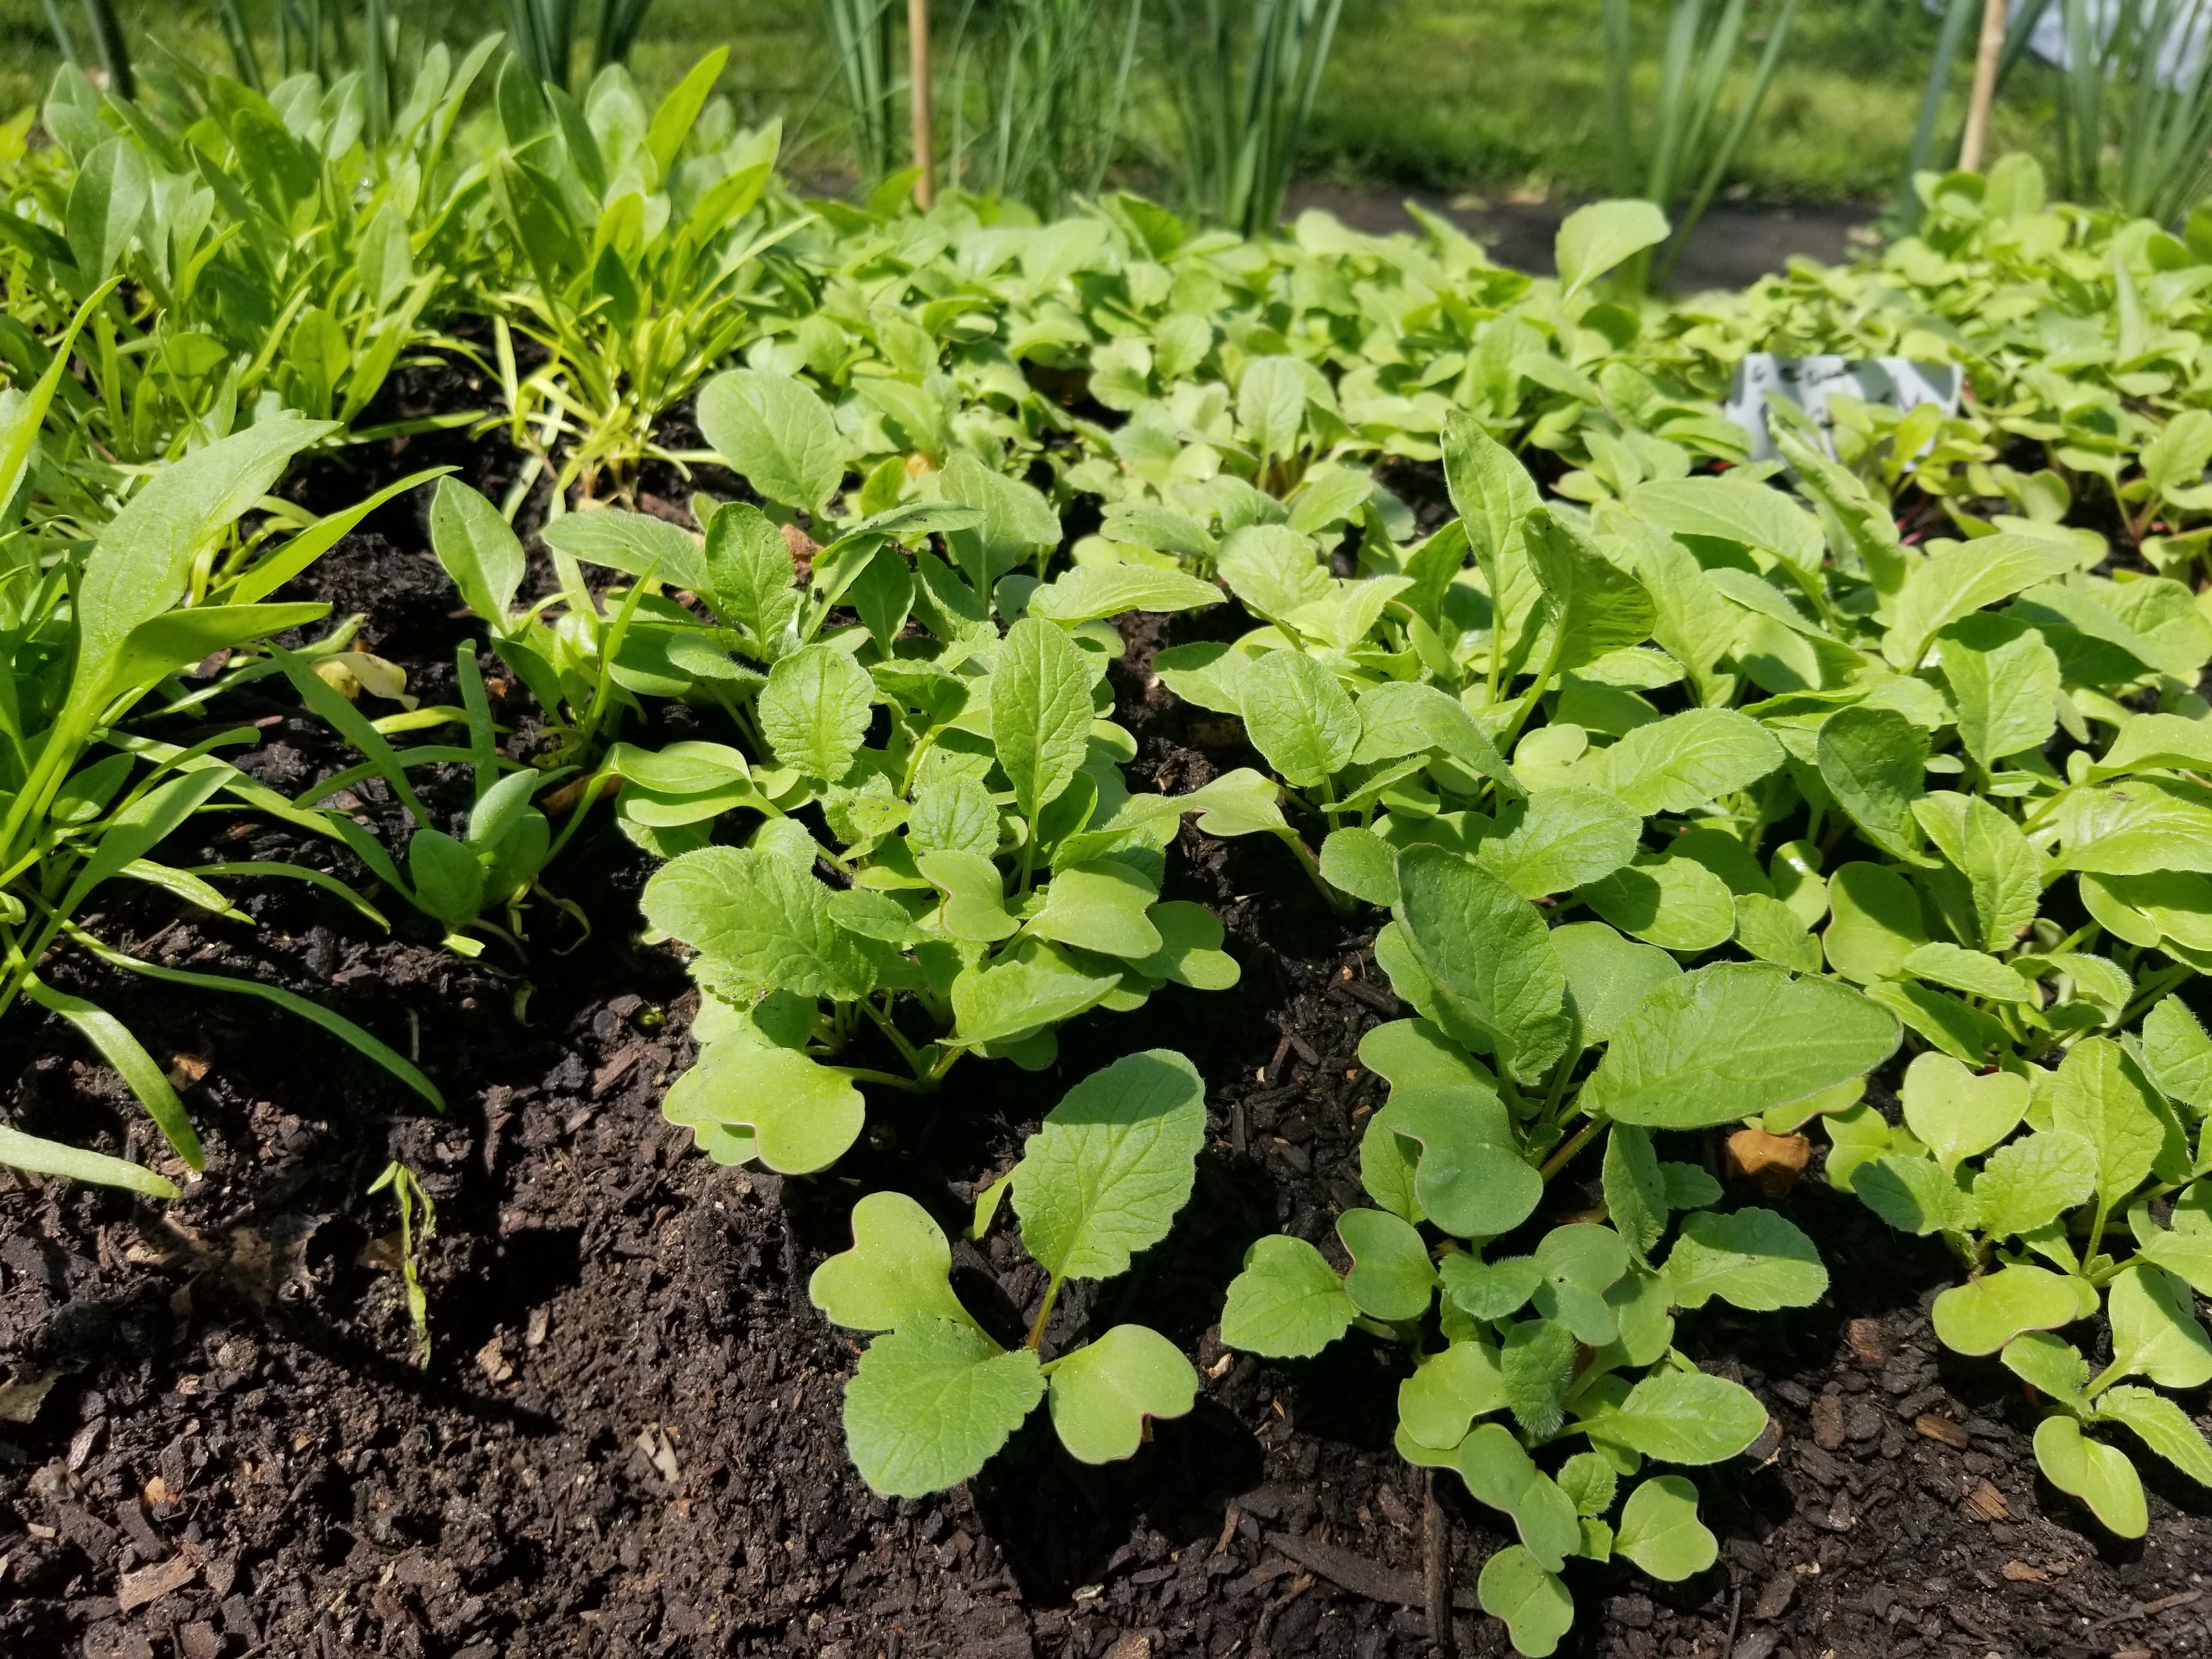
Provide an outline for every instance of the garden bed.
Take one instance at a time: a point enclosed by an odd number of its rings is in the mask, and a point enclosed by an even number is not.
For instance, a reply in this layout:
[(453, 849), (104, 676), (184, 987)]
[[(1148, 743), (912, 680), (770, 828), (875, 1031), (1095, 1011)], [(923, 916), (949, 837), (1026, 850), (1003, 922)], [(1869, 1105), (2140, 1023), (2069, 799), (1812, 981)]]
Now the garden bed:
[[(1388, 1439), (1402, 1350), (1355, 1335), (1315, 1361), (1276, 1364), (1223, 1349), (1212, 1328), (1247, 1244), (1278, 1230), (1316, 1238), (1360, 1197), (1354, 1149), (1384, 1090), (1355, 1055), (1361, 1032), (1403, 1012), (1370, 955), (1376, 912), (1347, 922), (1322, 905), (1273, 842), (1181, 834), (1166, 891), (1217, 908), (1244, 977), (1231, 994), (1164, 989), (1139, 1018), (1079, 1021), (1048, 1073), (976, 1065), (936, 1097), (898, 1107), (832, 1175), (789, 1179), (709, 1164), (657, 1111), (696, 1000), (673, 953), (636, 942), (636, 898), (653, 863), (600, 823), (553, 875), (592, 928), (544, 916), (518, 1022), (514, 977), (416, 937), (385, 938), (314, 892), (241, 889), (257, 930), (111, 906), (100, 931), (126, 949), (308, 991), (419, 1059), (452, 1103), (432, 1118), (345, 1048), (230, 1000), (188, 997), (65, 957), (52, 977), (112, 1007), (175, 1072), (209, 1148), (205, 1181), (167, 1207), (78, 1186), (0, 1192), (0, 1353), (48, 1391), (0, 1426), (0, 1645), (23, 1656), (711, 1654), (1182, 1656), (1427, 1653), (1437, 1588), (1455, 1597), (1459, 1651), (1503, 1651), (1504, 1628), (1473, 1610), (1475, 1571), (1502, 1542), (1495, 1514), (1398, 1459)], [(1676, 1586), (1581, 1561), (1567, 1573), (1585, 1610), (1567, 1651), (1629, 1655), (2192, 1654), (2207, 1646), (2204, 1495), (2152, 1464), (2149, 1537), (2117, 1547), (2033, 1474), (2021, 1387), (1993, 1360), (1938, 1359), (1925, 1310), (1954, 1274), (1940, 1248), (1898, 1236), (1817, 1176), (1778, 1202), (1819, 1244), (1834, 1285), (1818, 1307), (1750, 1317), (1717, 1308), (1685, 1316), (1678, 1345), (1707, 1370), (1743, 1382), (1772, 1414), (1767, 1437), (1697, 1479), (1721, 1561)], [(873, 1496), (848, 1463), (837, 1411), (857, 1346), (810, 1306), (807, 1274), (847, 1242), (852, 1200), (884, 1186), (910, 1193), (951, 1229), (1067, 1085), (1118, 1054), (1152, 1045), (1188, 1053), (1207, 1082), (1208, 1133), (1194, 1203), (1130, 1276), (1102, 1287), (1195, 1356), (1202, 1402), (1125, 1464), (1078, 1465), (1036, 1418), (969, 1487), (919, 1501)], [(365, 641), (436, 695), (465, 629), (411, 506), (402, 502), (323, 562), (316, 592), (368, 617)], [(1233, 725), (1165, 697), (1146, 668), (1158, 645), (1236, 629), (1221, 612), (1138, 627), (1113, 683), (1148, 787), (1182, 793), (1251, 757)], [(17, 1123), (82, 1139), (91, 1122), (149, 1158), (159, 1146), (118, 1086), (55, 1022), (19, 1018), (3, 1050)], [(384, 1198), (362, 1188), (395, 1155), (417, 1169), (440, 1209), (425, 1274), (434, 1352), (417, 1370)], [(282, 696), (232, 713), (264, 724), (245, 769), (289, 791), (346, 764), (345, 750)], [(1024, 1316), (1043, 1287), (1001, 1231), (981, 1261)], [(280, 827), (247, 830), (241, 855), (216, 819), (210, 857), (321, 855)], [(1588, 1207), (1595, 1182), (1549, 1194), (1547, 1213)], [(495, 483), (497, 449), (475, 454), (472, 482)], [(349, 499), (383, 478), (327, 480)]]

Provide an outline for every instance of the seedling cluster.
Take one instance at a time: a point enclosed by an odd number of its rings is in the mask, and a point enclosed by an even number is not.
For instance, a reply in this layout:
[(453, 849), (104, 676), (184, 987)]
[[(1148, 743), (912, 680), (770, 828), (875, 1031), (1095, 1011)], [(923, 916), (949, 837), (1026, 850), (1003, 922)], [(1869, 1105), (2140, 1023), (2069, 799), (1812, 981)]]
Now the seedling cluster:
[[(82, 919), (105, 883), (132, 880), (236, 926), (228, 882), (297, 878), (380, 927), (388, 895), (431, 937), (520, 978), (583, 914), (562, 896), (563, 857), (605, 820), (656, 862), (635, 924), (685, 957), (700, 1000), (664, 1109), (714, 1159), (821, 1177), (966, 1056), (1043, 1075), (1069, 1023), (1238, 982), (1220, 918), (1172, 891), (1182, 835), (1267, 837), (1261, 859), (1362, 927), (1407, 1017), (1369, 1031), (1359, 1060), (1390, 1085), (1360, 1145), (1361, 1205), (1316, 1237), (1260, 1237), (1224, 1295), (1223, 1343), (1287, 1361), (1345, 1340), (1404, 1347), (1396, 1443), (1510, 1522), (1479, 1588), (1522, 1653), (1549, 1654), (1571, 1626), (1570, 1557), (1686, 1578), (1716, 1559), (1691, 1479), (1760, 1439), (1764, 1407), (1677, 1346), (1682, 1322), (1717, 1300), (1749, 1314), (1813, 1304), (1829, 1276), (1804, 1231), (1714, 1178), (1717, 1131), (1825, 1140), (1825, 1180), (1958, 1257), (1935, 1328), (2031, 1389), (2043, 1471), (2118, 1534), (2146, 1529), (2139, 1450), (2212, 1485), (2212, 1453), (2191, 1412), (2212, 1364), (2196, 1295), (2211, 1292), (2212, 707), (2208, 707), (2212, 217), (2169, 228), (2045, 201), (2032, 161), (1922, 181), (1922, 226), (1872, 261), (1668, 307), (1635, 284), (1670, 228), (1650, 203), (1600, 203), (1561, 228), (1554, 281), (1502, 270), (1446, 222), (1374, 238), (1310, 213), (1287, 235), (1244, 241), (1117, 194), (1051, 224), (997, 200), (800, 202), (776, 173), (777, 133), (739, 131), (708, 60), (652, 108), (617, 64), (575, 97), (491, 41), (459, 58), (431, 50), (390, 119), (368, 122), (358, 82), (149, 74), (136, 102), (64, 72), (41, 118), (52, 145), (0, 154), (0, 623), (9, 649), (0, 714), (0, 1012), (27, 999), (72, 1024), (124, 1078), (185, 1166), (199, 1143), (161, 1068), (114, 1018), (41, 977), (63, 949), (201, 990), (258, 996), (322, 1024), (435, 1104), (429, 1079), (368, 1031), (276, 988), (125, 957)], [(1007, 1203), (1046, 1287), (1016, 1330), (957, 1291), (945, 1193), (866, 1191), (811, 1296), (866, 1344), (845, 1395), (850, 1450), (872, 1486), (905, 1498), (973, 1476), (1040, 1404), (1074, 1458), (1124, 1459), (1201, 1388), (1181, 1332), (1066, 1317), (1065, 1287), (1123, 1274), (1189, 1200), (1219, 1056), (1141, 1051), (1076, 1081), (964, 1218), (980, 1240)], [(315, 562), (374, 514), (415, 513), (471, 625), (447, 704), (421, 705), (313, 592)], [(1767, 462), (1718, 401), (1751, 349), (1900, 356), (1960, 364), (1971, 393), (1956, 412), (1833, 402), (1826, 424), (1777, 408)], [(495, 498), (434, 467), (318, 516), (285, 494), (301, 471), (452, 426), (503, 438), (520, 469)], [(195, 726), (251, 683), (289, 691), (361, 758), (288, 799), (223, 760), (254, 731)], [(1151, 679), (1237, 730), (1251, 751), (1191, 793), (1158, 793), (1116, 691)], [(264, 814), (328, 842), (349, 871), (163, 862), (163, 842), (213, 811)], [(155, 1169), (0, 1126), (0, 1158), (18, 1168), (173, 1194)], [(413, 370), (471, 378), (483, 409), (402, 415), (392, 388)], [(1206, 613), (1138, 664), (1120, 617)], [(392, 841), (338, 803), (358, 784), (405, 813)], [(421, 1183), (394, 1166), (410, 1275)]]

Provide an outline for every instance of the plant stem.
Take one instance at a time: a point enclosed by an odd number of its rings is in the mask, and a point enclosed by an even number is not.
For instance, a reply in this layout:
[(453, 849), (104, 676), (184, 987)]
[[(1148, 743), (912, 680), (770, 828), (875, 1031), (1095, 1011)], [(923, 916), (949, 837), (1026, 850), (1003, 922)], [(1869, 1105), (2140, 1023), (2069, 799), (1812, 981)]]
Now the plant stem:
[(1547, 1182), (1570, 1162), (1604, 1126), (1601, 1120), (1593, 1118), (1548, 1157), (1540, 1170), (1540, 1176)]

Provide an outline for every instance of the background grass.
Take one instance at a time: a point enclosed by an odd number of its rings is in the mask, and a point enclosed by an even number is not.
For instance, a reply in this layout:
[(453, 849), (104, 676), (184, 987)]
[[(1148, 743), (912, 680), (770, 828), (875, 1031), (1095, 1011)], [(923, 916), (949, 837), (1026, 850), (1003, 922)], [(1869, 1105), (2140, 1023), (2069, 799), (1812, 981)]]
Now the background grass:
[[(1308, 131), (1303, 171), (1338, 181), (1460, 191), (1587, 196), (1612, 189), (1604, 149), (1598, 0), (1347, 0), (1332, 64)], [(1898, 187), (1938, 22), (1917, 0), (1800, 0), (1796, 28), (1759, 122), (1741, 152), (1730, 194), (1780, 203), (1886, 198)], [(787, 155), (800, 172), (833, 175), (849, 169), (816, 0), (656, 0), (632, 64), (648, 88), (671, 84), (697, 56), (720, 44), (733, 49), (723, 87), (748, 125), (781, 113), (787, 125)], [(154, 63), (163, 47), (214, 65), (230, 61), (205, 0), (116, 0), (139, 61)], [(59, 60), (38, 0), (0, 0), (0, 110), (13, 111), (40, 95)], [(1998, 106), (1994, 149), (2040, 148), (2051, 107), (2048, 76), (2030, 65)], [(1170, 130), (1165, 103), (1154, 98), (1133, 111), (1127, 142), (1129, 170), (1142, 180)], [(505, 9), (493, 0), (438, 0), (446, 37), (459, 43), (501, 26)], [(1639, 52), (1655, 58), (1665, 10), (1659, 0), (1638, 0)], [(1947, 132), (1954, 132), (1970, 64), (1960, 62)], [(88, 51), (76, 0), (58, 0)], [(959, 5), (939, 0), (942, 33), (949, 37)], [(397, 11), (410, 21), (427, 15), (419, 0), (398, 0)], [(250, 15), (266, 11), (265, 0), (246, 0)], [(1739, 75), (1747, 79), (1757, 33)]]

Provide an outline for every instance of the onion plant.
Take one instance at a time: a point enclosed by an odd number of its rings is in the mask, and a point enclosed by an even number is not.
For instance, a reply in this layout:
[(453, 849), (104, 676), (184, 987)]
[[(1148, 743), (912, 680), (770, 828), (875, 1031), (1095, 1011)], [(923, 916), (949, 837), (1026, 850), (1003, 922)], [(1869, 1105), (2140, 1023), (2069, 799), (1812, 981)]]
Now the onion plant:
[(1636, 120), (1632, 85), (1636, 54), (1629, 0), (1607, 0), (1602, 24), (1609, 132), (1617, 188), (1623, 196), (1643, 196), (1669, 213), (1675, 229), (1663, 249), (1624, 267), (1631, 281), (1649, 277), (1663, 285), (1734, 161), (1765, 99), (1788, 40), (1796, 11), (1796, 0), (1782, 0), (1768, 24), (1765, 43), (1752, 77), (1731, 113), (1723, 113), (1723, 97), (1747, 23), (1747, 0), (1674, 0), (1659, 63), (1656, 102), (1645, 124)]
[(2075, 201), (2110, 203), (2129, 213), (2172, 224), (2200, 200), (2212, 183), (2212, 51), (2176, 49), (2200, 38), (2212, 11), (2203, 0), (2115, 0), (2112, 5), (2093, 8), (2083, 0), (2060, 0), (2067, 58), (2057, 106), (2057, 142), (2060, 193)]
[(1002, 0), (990, 6), (969, 5), (956, 38), (957, 83), (951, 102), (955, 165), (969, 185), (990, 195), (1020, 200), (1043, 216), (1061, 212), (1072, 195), (1096, 195), (1114, 157), (1136, 60), (1143, 0)]
[(1182, 169), (1191, 208), (1201, 216), (1252, 237), (1271, 233), (1278, 221), (1305, 120), (1314, 102), (1341, 9), (1341, 0), (1255, 0), (1243, 9), (1228, 0), (1166, 0), (1163, 53), (1182, 131)]

